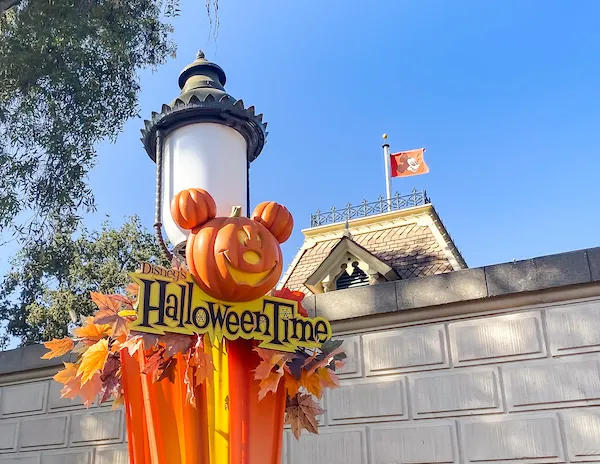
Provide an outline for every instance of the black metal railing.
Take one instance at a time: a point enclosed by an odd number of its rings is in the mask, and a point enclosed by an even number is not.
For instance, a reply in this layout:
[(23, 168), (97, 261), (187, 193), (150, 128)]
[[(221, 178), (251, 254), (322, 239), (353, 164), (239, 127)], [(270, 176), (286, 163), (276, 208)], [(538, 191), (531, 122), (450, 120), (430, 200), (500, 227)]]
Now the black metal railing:
[(316, 227), (327, 224), (331, 224), (368, 216), (429, 204), (430, 200), (425, 190), (419, 191), (414, 188), (410, 194), (401, 195), (397, 192), (392, 198), (388, 200), (381, 195), (376, 202), (367, 202), (365, 199), (361, 204), (355, 205), (349, 203), (343, 208), (332, 207), (331, 210), (323, 211), (317, 210), (316, 214), (311, 214), (311, 227)]

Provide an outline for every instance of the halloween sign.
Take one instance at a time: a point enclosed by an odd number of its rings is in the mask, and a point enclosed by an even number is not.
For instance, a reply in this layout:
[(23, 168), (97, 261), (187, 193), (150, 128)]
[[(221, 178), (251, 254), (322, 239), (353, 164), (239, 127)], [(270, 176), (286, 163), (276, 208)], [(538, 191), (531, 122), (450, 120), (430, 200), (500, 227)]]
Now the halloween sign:
[(173, 271), (143, 262), (141, 272), (130, 275), (139, 287), (137, 305), (137, 318), (131, 325), (132, 330), (155, 334), (175, 333), (182, 334), (207, 334), (211, 340), (220, 340), (252, 339), (260, 341), (258, 347), (290, 352), (294, 352), (298, 348), (317, 348), (332, 337), (331, 326), (327, 320), (321, 317), (311, 318), (302, 316), (298, 310), (298, 302), (271, 296), (267, 296), (248, 302), (227, 302), (219, 300), (209, 295), (200, 288), (189, 273), (183, 270)]

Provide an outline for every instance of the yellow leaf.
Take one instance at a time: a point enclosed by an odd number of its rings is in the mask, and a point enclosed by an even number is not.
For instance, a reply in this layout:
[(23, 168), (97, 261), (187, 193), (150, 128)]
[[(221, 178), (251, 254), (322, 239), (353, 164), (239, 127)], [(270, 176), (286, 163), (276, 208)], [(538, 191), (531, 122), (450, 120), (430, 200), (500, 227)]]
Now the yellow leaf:
[(62, 339), (54, 339), (50, 341), (44, 342), (44, 346), (51, 351), (42, 356), (41, 359), (50, 359), (61, 356), (71, 351), (74, 346), (74, 343), (72, 339), (66, 337)]
[(315, 396), (320, 399), (322, 397), (322, 393), (321, 380), (317, 374), (308, 374), (306, 370), (302, 370), (301, 375), (300, 383), (302, 387), (306, 389), (307, 391)]
[(108, 324), (97, 324), (93, 322), (94, 319), (91, 315), (87, 320), (84, 326), (77, 328), (73, 330), (74, 334), (79, 338), (84, 338), (90, 341), (95, 342), (108, 336), (112, 335), (112, 327)]
[(103, 370), (105, 364), (109, 353), (108, 346), (108, 339), (101, 339), (93, 345), (83, 354), (81, 362), (76, 375), (81, 376), (81, 385), (83, 386), (87, 382), (94, 377), (95, 374)]
[(65, 368), (57, 373), (53, 378), (56, 381), (60, 383), (65, 384), (77, 376), (78, 365), (75, 363), (63, 363)]
[(339, 381), (338, 377), (331, 369), (327, 368), (321, 368), (316, 371), (316, 373), (320, 380), (322, 388), (339, 388)]
[(127, 310), (122, 310), (118, 312), (118, 315), (122, 317), (136, 317), (137, 315), (137, 311), (129, 309), (125, 309)]

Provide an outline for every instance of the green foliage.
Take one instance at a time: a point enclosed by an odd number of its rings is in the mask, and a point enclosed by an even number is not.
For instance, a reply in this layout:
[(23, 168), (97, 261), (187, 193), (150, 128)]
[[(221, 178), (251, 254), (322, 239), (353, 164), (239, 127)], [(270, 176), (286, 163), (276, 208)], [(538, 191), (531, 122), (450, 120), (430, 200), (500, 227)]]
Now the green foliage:
[(171, 28), (164, 20), (163, 9), (173, 2), (158, 0), (24, 0), (0, 16), (0, 232), (19, 231), (21, 240), (51, 234), (57, 217), (67, 221), (76, 220), (79, 213), (93, 211), (94, 205), (93, 194), (87, 183), (87, 174), (96, 161), (95, 144), (103, 139), (114, 140), (127, 120), (137, 114), (139, 85), (137, 74), (141, 68), (159, 66), (175, 49), (169, 38)]
[(23, 345), (67, 336), (69, 323), (74, 319), (92, 314), (96, 309), (89, 296), (90, 292), (111, 293), (118, 292), (131, 282), (128, 273), (134, 271), (139, 261), (147, 261), (167, 265), (162, 256), (153, 235), (144, 229), (138, 217), (133, 216), (118, 229), (113, 229), (107, 221), (100, 231), (83, 231), (77, 238), (73, 236), (77, 220), (70, 223), (59, 221), (56, 229), (49, 237), (35, 241), (18, 253), (12, 263), (12, 269), (0, 287), (0, 319), (6, 322), (5, 332), (0, 339), (0, 347), (6, 344), (10, 336), (18, 338)]

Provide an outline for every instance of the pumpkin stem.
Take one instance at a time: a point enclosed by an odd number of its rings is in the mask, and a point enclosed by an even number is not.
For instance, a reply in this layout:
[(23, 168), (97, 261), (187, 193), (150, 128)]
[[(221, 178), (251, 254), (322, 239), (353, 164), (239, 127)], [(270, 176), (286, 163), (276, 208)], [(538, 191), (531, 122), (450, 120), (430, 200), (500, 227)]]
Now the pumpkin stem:
[(241, 217), (242, 207), (240, 206), (233, 206), (232, 209), (230, 216), (231, 217)]

